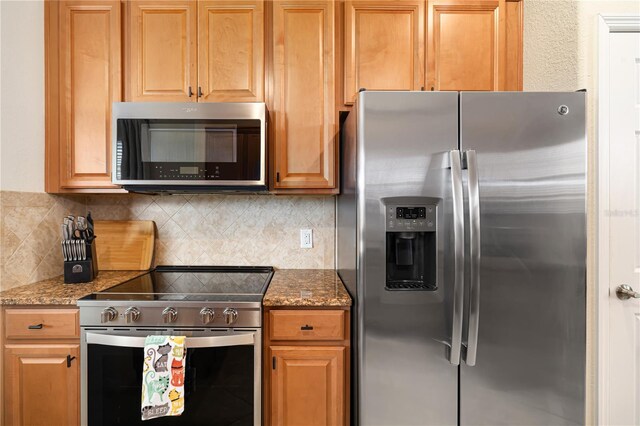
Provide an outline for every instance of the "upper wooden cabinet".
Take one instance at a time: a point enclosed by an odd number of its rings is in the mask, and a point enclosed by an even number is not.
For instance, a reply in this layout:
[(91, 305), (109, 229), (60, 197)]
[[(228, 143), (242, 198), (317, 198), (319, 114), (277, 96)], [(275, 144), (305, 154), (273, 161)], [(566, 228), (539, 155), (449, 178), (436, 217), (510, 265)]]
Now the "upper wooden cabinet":
[(263, 100), (264, 64), (264, 0), (211, 0), (205, 1), (181, 0), (141, 0), (129, 2), (127, 25), (129, 66), (127, 74), (128, 100), (135, 101), (224, 102), (250, 102)]
[(129, 37), (128, 55), (129, 59), (128, 79), (130, 91), (128, 101), (172, 101), (187, 102), (196, 98), (194, 92), (197, 86), (196, 56), (197, 28), (197, 10), (195, 2), (186, 0), (181, 1), (144, 0), (128, 2), (127, 33)]
[(518, 0), (86, 0), (56, 1), (45, 1), (46, 25), (46, 192), (124, 192), (111, 183), (111, 104), (117, 101), (215, 102), (266, 102), (269, 112), (269, 186), (276, 193), (336, 194), (339, 190), (338, 139), (338, 113), (350, 107), (360, 89), (385, 90), (522, 90), (522, 2)]
[(67, 192), (71, 190), (118, 188), (111, 184), (111, 103), (121, 100), (121, 26), (120, 1), (60, 1), (46, 3), (46, 58), (45, 62), (46, 110), (46, 158), (45, 187), (48, 192)]
[(429, 0), (428, 5), (428, 63), (427, 68), (428, 86), (436, 90), (469, 90), (496, 91), (505, 89), (506, 37), (505, 0)]
[(275, 188), (334, 189), (336, 182), (336, 141), (337, 137), (335, 91), (335, 1), (315, 1), (292, 0), (273, 2), (273, 60), (274, 90), (271, 111), (275, 118), (274, 140), (272, 144), (275, 170)]
[(376, 1), (358, 0), (345, 0), (345, 13), (344, 104), (352, 104), (358, 89), (379, 90), (522, 90), (522, 5), (520, 0), (417, 0), (413, 1), (397, 0)]
[(347, 0), (345, 4), (345, 57), (344, 61), (345, 73), (345, 86), (344, 103), (349, 104), (353, 103), (355, 95), (360, 88), (371, 90), (420, 90), (424, 86), (425, 0), (397, 1), (389, 0), (385, 1)]
[(506, 52), (505, 75), (505, 91), (523, 91), (523, 1), (508, 1), (505, 3), (506, 37)]
[(198, 79), (201, 96), (199, 101), (214, 102), (236, 101), (241, 102), (255, 102), (263, 99), (264, 72), (264, 8), (263, 1), (208, 1), (198, 1), (198, 35)]

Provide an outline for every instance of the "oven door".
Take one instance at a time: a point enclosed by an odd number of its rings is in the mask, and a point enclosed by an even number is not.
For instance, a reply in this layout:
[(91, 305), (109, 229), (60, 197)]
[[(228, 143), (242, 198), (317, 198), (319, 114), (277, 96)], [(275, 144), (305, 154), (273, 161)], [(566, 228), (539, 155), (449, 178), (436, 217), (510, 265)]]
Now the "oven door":
[(91, 426), (147, 424), (141, 420), (141, 392), (144, 342), (147, 335), (186, 335), (185, 406), (184, 413), (178, 417), (163, 417), (152, 420), (154, 425), (255, 425), (261, 425), (261, 334), (260, 329), (227, 331), (223, 330), (139, 329), (121, 329), (83, 329), (82, 334), (82, 356), (81, 360), (82, 376), (82, 424)]

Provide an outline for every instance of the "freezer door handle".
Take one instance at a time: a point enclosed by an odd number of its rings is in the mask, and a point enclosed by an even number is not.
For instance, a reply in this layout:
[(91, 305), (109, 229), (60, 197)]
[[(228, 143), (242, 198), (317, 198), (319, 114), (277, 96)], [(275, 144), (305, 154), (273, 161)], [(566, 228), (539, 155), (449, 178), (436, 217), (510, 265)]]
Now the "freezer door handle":
[(464, 217), (462, 171), (460, 150), (452, 150), (450, 153), (453, 217), (454, 257), (453, 315), (451, 338), (451, 345), (449, 361), (453, 365), (459, 365), (461, 353), (463, 320), (464, 292)]
[(480, 292), (480, 263), (481, 257), (480, 220), (479, 182), (476, 153), (474, 150), (469, 150), (464, 153), (468, 172), (469, 234), (469, 301), (468, 324), (468, 333), (465, 358), (465, 363), (469, 366), (474, 366), (476, 361), (478, 342), (480, 300), (479, 296)]

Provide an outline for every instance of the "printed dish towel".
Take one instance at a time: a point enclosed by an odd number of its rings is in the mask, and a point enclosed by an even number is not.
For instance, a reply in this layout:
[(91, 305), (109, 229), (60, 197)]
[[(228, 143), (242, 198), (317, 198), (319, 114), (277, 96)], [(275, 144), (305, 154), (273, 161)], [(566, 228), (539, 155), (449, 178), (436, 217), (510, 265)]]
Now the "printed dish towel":
[(144, 351), (144, 362), (143, 369), (141, 413), (142, 421), (165, 416), (177, 416), (182, 414), (184, 410), (184, 378), (186, 355), (185, 336), (154, 336), (146, 336)]

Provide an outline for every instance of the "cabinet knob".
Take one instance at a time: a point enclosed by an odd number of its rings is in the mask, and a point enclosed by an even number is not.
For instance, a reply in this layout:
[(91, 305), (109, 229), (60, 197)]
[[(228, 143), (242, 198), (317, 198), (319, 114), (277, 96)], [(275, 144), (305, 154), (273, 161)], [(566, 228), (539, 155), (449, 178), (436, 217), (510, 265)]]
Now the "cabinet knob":
[(190, 85), (188, 88), (188, 97), (190, 97), (190, 99), (193, 95), (192, 87)]
[(203, 93), (201, 88), (199, 85), (198, 90), (198, 97), (202, 97), (203, 95)]

